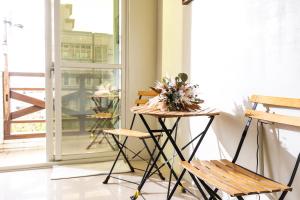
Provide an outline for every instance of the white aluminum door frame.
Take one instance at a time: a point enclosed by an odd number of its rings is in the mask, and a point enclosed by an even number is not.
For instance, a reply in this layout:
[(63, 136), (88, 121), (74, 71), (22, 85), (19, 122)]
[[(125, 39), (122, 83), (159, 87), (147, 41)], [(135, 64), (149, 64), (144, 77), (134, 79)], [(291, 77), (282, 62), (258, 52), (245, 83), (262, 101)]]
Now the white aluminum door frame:
[(62, 115), (61, 104), (61, 73), (60, 60), (61, 62), (60, 52), (61, 48), (60, 47), (60, 1), (58, 0), (54, 0), (53, 5), (53, 15), (52, 20), (53, 18), (53, 35), (54, 35), (53, 39), (54, 49), (53, 48), (54, 57), (53, 55), (54, 61), (54, 81), (55, 79), (54, 85), (55, 83), (54, 90), (54, 99), (55, 97), (54, 105), (55, 111), (54, 115), (55, 119), (55, 141), (53, 141), (55, 145), (54, 146), (55, 151), (54, 154), (54, 159), (57, 160), (61, 160), (62, 158), (62, 120), (61, 113)]
[[(69, 62), (61, 62), (60, 51), (60, 0), (45, 0), (46, 14), (46, 55), (46, 109), (47, 123), (46, 127), (47, 133), (47, 156), (48, 160), (63, 160), (78, 159), (98, 157), (101, 156), (105, 161), (109, 157), (115, 156), (116, 152), (97, 153), (69, 155), (62, 155), (62, 128), (61, 85), (61, 68), (64, 67), (77, 68), (87, 66), (90, 68), (101, 69), (121, 69), (121, 126), (125, 127), (126, 100), (125, 96), (126, 86), (125, 82), (126, 78), (126, 47), (127, 33), (126, 35), (127, 27), (127, 0), (120, 0), (122, 17), (121, 15), (121, 64), (97, 64), (93, 63), (89, 64), (81, 64)], [(54, 88), (54, 105), (53, 102), (53, 78), (55, 79)], [(52, 122), (55, 117), (55, 123)], [(52, 71), (54, 71), (54, 75), (52, 75)], [(53, 105), (55, 108), (53, 113)]]
[(45, 104), (46, 112), (46, 153), (47, 161), (51, 161), (54, 160), (53, 134), (53, 113), (54, 115), (53, 108), (53, 95), (52, 74), (53, 67), (52, 56), (52, 31), (51, 18), (52, 18), (51, 9), (52, 5), (51, 4), (51, 0), (44, 0), (45, 16), (45, 88), (46, 106)]

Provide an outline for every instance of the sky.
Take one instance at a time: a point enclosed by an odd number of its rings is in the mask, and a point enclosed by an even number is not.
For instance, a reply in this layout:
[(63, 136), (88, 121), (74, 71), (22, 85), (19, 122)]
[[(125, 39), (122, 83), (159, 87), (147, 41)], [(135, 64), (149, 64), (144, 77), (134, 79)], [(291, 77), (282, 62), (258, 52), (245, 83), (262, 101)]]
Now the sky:
[[(6, 19), (12, 22), (12, 25), (7, 25), (7, 37), (8, 49), (7, 47), (9, 70), (12, 71), (21, 71), (43, 72), (44, 70), (45, 39), (44, 34), (45, 34), (44, 27), (44, 8), (43, 1), (39, 0), (28, 0), (24, 1), (20, 0), (0, 0), (0, 4), (1, 10), (0, 14), (1, 20), (1, 28), (0, 32), (1, 36), (1, 45), (4, 38), (4, 25), (3, 21), (6, 17)], [(22, 24), (24, 28), (19, 28), (13, 24)], [(33, 10), (33, 5), (35, 5)], [(3, 52), (3, 46), (2, 49)]]
[[(14, 24), (22, 24), (24, 28), (18, 28), (15, 26), (7, 26), (8, 55), (9, 61), (9, 71), (19, 71), (44, 72), (45, 70), (44, 62), (45, 56), (45, 24), (44, 1), (40, 0), (0, 0), (0, 17), (1, 21), (0, 32), (1, 45), (3, 41), (4, 30), (3, 19), (6, 18), (10, 20)], [(113, 33), (113, 0), (61, 0), (61, 4), (73, 4), (73, 12), (70, 18), (75, 19), (74, 31), (82, 31), (104, 33)], [(2, 44), (0, 52), (4, 52)], [(0, 70), (3, 70), (2, 64)]]
[(103, 33), (113, 34), (113, 0), (61, 0), (61, 4), (73, 4), (73, 12), (71, 18), (75, 19), (75, 23), (74, 30), (79, 31), (83, 31)]

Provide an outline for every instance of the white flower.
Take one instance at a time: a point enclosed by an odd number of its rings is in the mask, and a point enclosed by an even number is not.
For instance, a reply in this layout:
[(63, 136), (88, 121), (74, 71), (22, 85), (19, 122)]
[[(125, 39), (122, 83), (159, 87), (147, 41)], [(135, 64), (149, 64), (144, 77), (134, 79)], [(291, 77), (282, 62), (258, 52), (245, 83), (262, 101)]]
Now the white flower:
[(198, 90), (197, 92), (198, 85), (192, 85), (186, 83), (187, 75), (181, 72), (175, 79), (164, 78), (162, 82), (156, 82), (156, 86), (152, 88), (160, 94), (156, 97), (150, 99), (147, 105), (150, 107), (164, 111), (169, 110), (181, 110), (190, 111), (195, 110), (200, 108), (199, 103), (204, 102), (198, 99)]

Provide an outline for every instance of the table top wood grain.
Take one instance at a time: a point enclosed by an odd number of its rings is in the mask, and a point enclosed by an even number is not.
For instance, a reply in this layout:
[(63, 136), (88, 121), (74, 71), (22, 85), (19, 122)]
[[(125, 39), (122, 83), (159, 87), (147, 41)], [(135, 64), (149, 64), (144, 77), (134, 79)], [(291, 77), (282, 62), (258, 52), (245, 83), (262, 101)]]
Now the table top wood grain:
[(131, 111), (136, 114), (139, 114), (148, 115), (160, 118), (167, 118), (182, 117), (201, 116), (215, 116), (220, 114), (220, 111), (214, 108), (204, 108), (194, 111), (163, 111), (156, 109), (150, 108), (146, 106), (135, 106), (131, 108)]

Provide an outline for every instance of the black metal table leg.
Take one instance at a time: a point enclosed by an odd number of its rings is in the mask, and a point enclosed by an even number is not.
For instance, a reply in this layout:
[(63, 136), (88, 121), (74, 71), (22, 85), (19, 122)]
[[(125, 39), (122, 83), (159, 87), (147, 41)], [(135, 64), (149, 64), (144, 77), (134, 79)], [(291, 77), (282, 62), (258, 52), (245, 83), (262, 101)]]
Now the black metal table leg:
[[(164, 122), (159, 117), (159, 122), (162, 127), (162, 129), (164, 129), (167, 134), (167, 136), (172, 144), (177, 154), (181, 160), (181, 161), (185, 161), (185, 159), (181, 151), (176, 143), (173, 139), (172, 137), (167, 130), (167, 129)], [(214, 119), (214, 116), (212, 116), (209, 121), (203, 132), (200, 134), (202, 134), (190, 157), (188, 160), (189, 163), (193, 158), (197, 151), (205, 136), (210, 126)], [(170, 200), (175, 192), (175, 191), (184, 175), (186, 171), (187, 170), (183, 170), (180, 176), (172, 190), (168, 198)], [(193, 180), (195, 178), (191, 176)]]
[[(177, 180), (178, 180), (178, 176), (177, 175), (173, 169), (171, 165), (168, 161), (168, 159), (165, 154), (163, 150), (158, 142), (155, 137), (154, 134), (147, 123), (144, 117), (140, 113), (140, 116), (149, 133), (150, 133), (151, 137), (153, 140), (158, 149), (164, 160), (165, 160), (168, 167), (175, 178)], [(164, 133), (165, 131), (170, 132), (170, 134), (171, 136), (177, 126), (180, 119), (180, 117), (178, 117), (171, 131), (168, 129), (163, 129)], [(149, 174), (150, 174), (154, 166), (153, 164), (149, 172)], [(180, 183), (180, 184), (182, 187), (184, 186)]]
[(154, 161), (155, 159), (153, 158), (156, 148), (154, 150), (152, 154), (151, 152), (145, 140), (146, 139), (142, 139), (143, 144), (144, 144), (147, 151), (150, 157), (150, 161), (149, 161), (151, 164), (151, 160), (155, 166), (156, 170), (157, 169), (159, 177), (163, 180), (165, 180), (165, 178), (162, 174), (159, 168), (155, 162)]
[[(148, 175), (148, 169), (150, 168), (151, 164), (151, 160), (149, 161), (143, 176), (142, 179), (141, 183), (144, 179), (146, 179), (146, 178)], [(155, 147), (152, 153), (153, 156), (155, 152), (157, 147)], [(153, 163), (152, 165), (157, 162), (155, 160), (154, 158)], [(141, 185), (140, 183), (139, 186)]]
[[(160, 146), (154, 135), (153, 131), (151, 130), (144, 117), (141, 114), (139, 115), (147, 129), (151, 137), (155, 144), (155, 145), (158, 149), (158, 154), (153, 162), (156, 163), (161, 155), (162, 155), (166, 163), (167, 164), (176, 180), (178, 179), (177, 175), (176, 174), (172, 168), (168, 160), (163, 151), (169, 139), (167, 138), (162, 146)], [(154, 167), (154, 164), (152, 164), (150, 168), (146, 170), (141, 182), (137, 190), (133, 196), (131, 196), (131, 199), (133, 200), (137, 199), (140, 194), (140, 192), (147, 179), (151, 176), (151, 173)], [(172, 134), (179, 122), (180, 118), (178, 118), (173, 126), (171, 130), (167, 129)], [(183, 187), (181, 183), (178, 184), (181, 185)]]
[[(143, 177), (139, 185), (137, 190), (134, 195), (130, 197), (133, 200), (137, 199), (140, 194), (140, 192), (147, 178), (148, 178), (152, 175), (151, 173), (153, 167), (154, 167), (153, 163), (151, 167), (151, 162), (148, 162), (148, 164), (143, 176)], [(156, 163), (158, 160), (160, 156), (161, 152), (159, 150), (158, 154), (153, 162), (154, 163)], [(162, 146), (162, 149), (164, 149), (168, 141), (168, 140), (167, 138)], [(155, 148), (157, 148), (156, 145)], [(151, 169), (148, 168), (150, 167)]]
[[(182, 186), (181, 181), (183, 177), (187, 170), (183, 170), (179, 177), (177, 175), (174, 171), (166, 156), (163, 151), (168, 141), (170, 141), (177, 154), (182, 161), (185, 161), (185, 159), (174, 139), (172, 138), (172, 134), (177, 126), (180, 119), (180, 117), (178, 117), (174, 125), (171, 130), (166, 128), (165, 122), (161, 119), (163, 118), (158, 118), (160, 124), (163, 130), (167, 135), (167, 138), (164, 144), (161, 147), (160, 145), (156, 139), (153, 132), (150, 128), (147, 122), (142, 114), (139, 114), (139, 115), (143, 122), (146, 128), (155, 144), (158, 149), (158, 154), (150, 168), (149, 170), (148, 167), (136, 192), (134, 196), (130, 197), (133, 200), (137, 199), (144, 184), (151, 174), (152, 171), (155, 166), (154, 164), (158, 161), (159, 157), (162, 155), (166, 163), (170, 170), (170, 173), (175, 177), (176, 181), (176, 183), (171, 192), (168, 196), (167, 199), (171, 199), (178, 185)], [(192, 140), (195, 141), (197, 137), (201, 138), (198, 141), (196, 146), (188, 160), (190, 162), (193, 158), (194, 157), (208, 130), (211, 124), (214, 119), (214, 116), (211, 116), (209, 121), (203, 132), (202, 132), (195, 138)], [(189, 173), (203, 197), (206, 200), (208, 199), (196, 178), (193, 174)], [(190, 145), (193, 142), (189, 142), (185, 147)], [(209, 189), (204, 187), (205, 189), (207, 190)]]
[[(171, 185), (172, 179), (172, 175), (171, 170), (169, 174), (169, 179), (167, 193), (167, 199), (169, 196)], [(175, 143), (177, 140), (178, 126), (176, 126), (175, 133), (175, 138), (174, 136), (175, 139)], [(174, 156), (175, 152), (173, 150), (172, 163), (172, 168), (173, 170), (174, 160)]]

